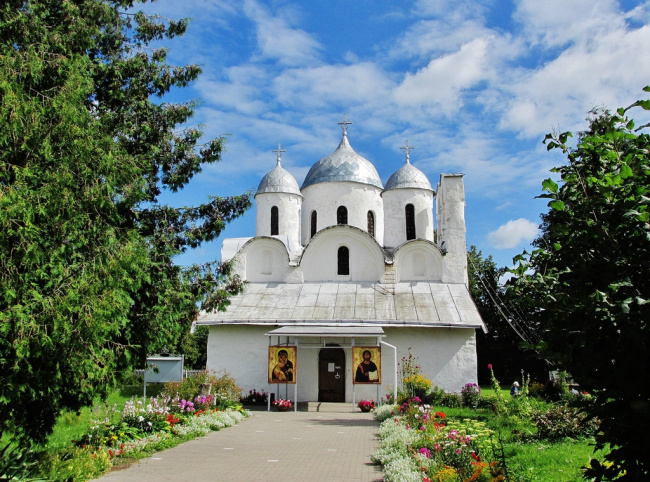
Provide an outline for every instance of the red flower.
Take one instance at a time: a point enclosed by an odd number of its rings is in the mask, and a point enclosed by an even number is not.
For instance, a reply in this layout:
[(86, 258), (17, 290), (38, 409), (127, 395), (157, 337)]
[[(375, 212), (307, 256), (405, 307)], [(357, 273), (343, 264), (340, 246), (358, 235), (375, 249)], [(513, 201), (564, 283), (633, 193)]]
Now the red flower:
[(492, 364), (488, 364), (487, 366), (489, 370), (492, 370)]

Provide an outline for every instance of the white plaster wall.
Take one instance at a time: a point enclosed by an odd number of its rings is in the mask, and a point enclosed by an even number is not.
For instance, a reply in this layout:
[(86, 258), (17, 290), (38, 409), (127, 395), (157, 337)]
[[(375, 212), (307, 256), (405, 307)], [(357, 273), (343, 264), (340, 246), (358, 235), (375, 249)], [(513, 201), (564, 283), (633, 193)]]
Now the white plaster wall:
[(475, 331), (471, 329), (423, 328), (407, 328), (387, 327), (383, 329), (387, 335), (384, 340), (388, 343), (397, 347), (399, 363), (403, 357), (408, 357), (408, 348), (411, 347), (411, 354), (418, 358), (418, 363), (422, 368), (422, 374), (433, 381), (436, 385), (450, 392), (459, 392), (466, 383), (477, 383), (477, 364)]
[(438, 248), (426, 242), (417, 240), (409, 242), (397, 250), (394, 257), (394, 263), (397, 282), (406, 281), (428, 280), (429, 281), (440, 281), (442, 278), (444, 260)]
[(375, 216), (375, 238), (379, 244), (383, 246), (384, 230), (384, 209), (380, 189), (374, 186), (351, 182), (325, 182), (306, 187), (302, 192), (304, 197), (302, 209), (302, 242), (303, 246), (307, 245), (310, 239), (311, 231), (311, 214), (315, 209), (317, 213), (317, 231), (337, 224), (337, 210), (339, 206), (346, 206), (348, 213), (348, 224), (359, 228), (367, 232), (367, 211), (372, 211)]
[(255, 196), (256, 208), (256, 236), (271, 236), (271, 208), (277, 205), (279, 214), (278, 235), (287, 235), (290, 239), (290, 246), (299, 246), (300, 240), (300, 227), (301, 209), (302, 201), (301, 197), (294, 194), (284, 193), (260, 193)]
[[(459, 392), (466, 383), (477, 383), (475, 332), (469, 329), (415, 328), (404, 328), (386, 327), (384, 341), (397, 347), (397, 359), (400, 363), (403, 356), (407, 358), (409, 346), (413, 356), (417, 357), (423, 374), (447, 391)], [(217, 371), (225, 370), (234, 377), (237, 383), (246, 393), (252, 389), (276, 393), (276, 397), (295, 400), (294, 385), (268, 384), (267, 365), (269, 338), (265, 335), (276, 326), (232, 325), (210, 326), (208, 342), (208, 356), (207, 369)], [(315, 339), (299, 338), (296, 369), (299, 401), (318, 401), (318, 364), (319, 348), (307, 347), (308, 343), (318, 343)], [(352, 402), (353, 395), (357, 401), (363, 399), (377, 399), (377, 385), (354, 385), (351, 348), (343, 347), (346, 355), (345, 370), (346, 402)], [(386, 387), (395, 385), (395, 359), (393, 349), (382, 344), (380, 397), (385, 397)], [(329, 342), (349, 345), (351, 340), (332, 338)], [(295, 339), (282, 337), (281, 344), (295, 345)], [(369, 344), (360, 339), (355, 341), (357, 345)], [(271, 343), (276, 344), (277, 340), (274, 336)]]
[[(335, 226), (325, 231), (319, 232), (305, 249), (299, 266), (304, 276), (304, 281), (371, 281), (378, 282), (382, 281), (384, 270), (384, 258), (380, 247), (367, 233), (345, 226)], [(337, 261), (338, 249), (341, 245), (348, 247), (350, 254), (350, 275), (337, 275)]]
[(236, 273), (240, 275), (244, 280), (252, 282), (271, 282), (275, 281), (280, 282), (284, 281), (290, 270), (287, 250), (282, 241), (271, 238), (255, 238), (248, 242), (242, 249), (236, 259), (235, 266)]
[(403, 189), (392, 189), (383, 193), (384, 207), (384, 245), (390, 247), (396, 247), (406, 242), (406, 231), (405, 208), (407, 204), (413, 204), (415, 213), (416, 238), (426, 239), (433, 242), (434, 223), (433, 212), (433, 192), (425, 190), (410, 188)]
[[(253, 389), (276, 393), (276, 398), (288, 398), (295, 401), (293, 384), (268, 384), (267, 366), (269, 337), (265, 334), (277, 327), (271, 326), (237, 325), (210, 326), (208, 341), (208, 356), (207, 369), (214, 371), (224, 370), (234, 377), (238, 386), (246, 393)], [(318, 371), (319, 347), (308, 347), (307, 344), (318, 345), (319, 339), (300, 338), (298, 342), (296, 373), (298, 401), (318, 401)], [(353, 385), (352, 349), (344, 347), (346, 357), (343, 369), (345, 371), (346, 401), (351, 403), (356, 389), (356, 400), (367, 399), (377, 399), (377, 386)], [(328, 342), (350, 345), (350, 341), (341, 338), (331, 338)], [(281, 344), (295, 345), (295, 339), (282, 337)], [(273, 336), (272, 343), (277, 344), (277, 338)], [(390, 363), (392, 367), (393, 356), (391, 352)]]
[(438, 242), (441, 246), (443, 242), (447, 252), (443, 269), (443, 282), (468, 284), (467, 264), (466, 229), (464, 213), (465, 205), (463, 174), (442, 174), (438, 188), (437, 204), (438, 222)]

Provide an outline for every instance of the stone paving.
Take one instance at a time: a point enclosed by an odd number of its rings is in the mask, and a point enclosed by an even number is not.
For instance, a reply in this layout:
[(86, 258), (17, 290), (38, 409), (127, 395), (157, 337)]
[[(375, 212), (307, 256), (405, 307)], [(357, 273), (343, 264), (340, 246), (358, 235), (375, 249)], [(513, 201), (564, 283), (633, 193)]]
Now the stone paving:
[(287, 482), (310, 481), (357, 481), (370, 482), (383, 480), (380, 468), (371, 463), (370, 457), (376, 447), (378, 423), (374, 421), (371, 414), (350, 411), (350, 405), (341, 405), (337, 411), (272, 412), (254, 411), (250, 417), (233, 426), (155, 454), (124, 469), (114, 471), (98, 479), (102, 482), (123, 481), (253, 481), (279, 480)]

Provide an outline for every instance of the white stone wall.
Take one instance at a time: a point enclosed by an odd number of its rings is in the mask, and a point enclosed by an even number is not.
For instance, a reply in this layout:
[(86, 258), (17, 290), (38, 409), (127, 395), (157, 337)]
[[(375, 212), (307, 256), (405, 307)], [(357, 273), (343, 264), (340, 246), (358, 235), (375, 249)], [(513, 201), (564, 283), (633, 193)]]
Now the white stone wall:
[(375, 238), (379, 244), (383, 246), (384, 228), (384, 208), (380, 189), (374, 186), (351, 182), (325, 182), (306, 187), (302, 192), (304, 199), (302, 209), (302, 243), (304, 247), (309, 243), (311, 235), (311, 214), (315, 209), (317, 213), (317, 232), (327, 227), (337, 225), (337, 210), (339, 206), (346, 206), (348, 213), (348, 225), (354, 226), (367, 232), (367, 211), (372, 211), (375, 216)]
[(464, 183), (462, 174), (442, 174), (440, 180), (436, 199), (438, 243), (440, 246), (444, 242), (443, 248), (447, 251), (444, 264), (442, 281), (449, 283), (461, 283), (468, 284), (467, 263), (466, 230), (464, 213), (465, 209)]
[(403, 357), (408, 357), (408, 348), (411, 347), (411, 354), (418, 358), (418, 363), (422, 368), (422, 374), (433, 381), (437, 385), (449, 392), (459, 392), (466, 383), (477, 383), (476, 344), (474, 329), (420, 328), (403, 328), (393, 327), (384, 329), (386, 336), (384, 340), (388, 343), (397, 347), (399, 363)]
[(393, 189), (383, 193), (384, 207), (384, 246), (396, 248), (406, 242), (406, 227), (405, 208), (407, 204), (413, 204), (415, 215), (416, 238), (433, 241), (434, 224), (433, 213), (433, 192), (421, 189), (406, 188), (404, 189)]
[(396, 277), (396, 282), (425, 280), (432, 281), (440, 281), (442, 278), (444, 258), (437, 247), (424, 241), (415, 240), (407, 243), (398, 249), (395, 253), (394, 258), (394, 262)]
[(288, 247), (300, 247), (301, 212), (302, 198), (294, 194), (284, 193), (263, 193), (255, 195), (256, 209), (256, 236), (271, 236), (271, 210), (274, 205), (278, 207), (279, 220), (278, 225), (278, 235), (286, 235), (290, 242)]
[[(459, 392), (465, 383), (477, 383), (476, 375), (475, 330), (465, 329), (419, 328), (385, 328), (385, 342), (397, 347), (397, 362), (401, 362), (402, 357), (408, 357), (410, 346), (412, 355), (418, 358), (418, 363), (422, 368), (422, 374), (447, 391)], [(269, 338), (266, 334), (275, 326), (235, 325), (210, 326), (208, 342), (208, 370), (219, 371), (224, 370), (234, 377), (237, 383), (246, 393), (252, 389), (276, 393), (276, 397), (294, 399), (294, 385), (268, 384), (267, 365)], [(296, 362), (298, 401), (318, 401), (318, 361), (320, 348), (315, 347), (321, 339), (299, 338)], [(353, 385), (354, 371), (351, 348), (343, 346), (345, 353), (345, 369), (346, 402), (352, 402), (353, 397), (358, 401), (362, 399), (377, 399), (377, 385)], [(395, 363), (394, 350), (382, 344), (382, 380), (380, 386), (380, 398), (386, 395), (386, 386), (395, 386)], [(350, 339), (328, 338), (328, 343), (350, 345)], [(356, 345), (373, 345), (375, 340), (357, 339)], [(282, 338), (281, 344), (295, 345), (295, 340)], [(278, 339), (274, 336), (271, 344), (276, 344)]]
[(289, 258), (287, 249), (283, 242), (274, 238), (254, 238), (246, 244), (244, 246), (236, 257), (234, 265), (235, 272), (243, 279), (250, 282), (283, 282), (290, 270), (289, 265)]
[[(368, 234), (347, 226), (335, 226), (324, 231), (319, 232), (305, 249), (300, 264), (300, 269), (303, 274), (305, 281), (335, 281), (339, 282), (352, 281), (371, 281), (378, 282), (383, 279), (384, 269), (384, 257), (380, 247)], [(337, 258), (339, 246), (346, 246), (350, 253), (350, 275), (337, 275)]]

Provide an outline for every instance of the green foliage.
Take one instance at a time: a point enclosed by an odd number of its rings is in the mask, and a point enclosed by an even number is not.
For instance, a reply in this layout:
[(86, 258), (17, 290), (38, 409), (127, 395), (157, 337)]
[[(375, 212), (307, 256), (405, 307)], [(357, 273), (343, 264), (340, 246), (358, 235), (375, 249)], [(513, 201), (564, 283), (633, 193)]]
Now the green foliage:
[[(527, 373), (532, 373), (534, 378), (546, 381), (547, 366), (545, 362), (529, 356), (520, 346), (522, 339), (519, 335), (528, 336), (535, 332), (535, 327), (529, 324), (522, 328), (520, 320), (512, 319), (512, 314), (522, 312), (516, 299), (509, 298), (505, 286), (501, 284), (500, 279), (505, 274), (506, 268), (498, 268), (491, 255), (486, 257), (473, 245), (467, 251), (469, 290), (473, 300), (488, 330), (487, 334), (478, 329), (476, 336), (478, 365), (483, 367), (492, 364), (499, 367), (499, 373), (507, 379), (515, 379), (522, 367)], [(488, 371), (479, 370), (478, 379), (480, 384), (487, 384), (491, 382)]]
[(235, 379), (225, 371), (219, 372), (204, 370), (194, 375), (184, 379), (180, 382), (168, 382), (164, 384), (164, 389), (163, 393), (173, 398), (185, 399), (189, 401), (194, 400), (199, 393), (203, 385), (207, 384), (211, 384), (211, 393), (215, 395), (217, 399), (217, 404), (229, 401), (239, 401), (242, 393), (241, 389), (236, 383)]
[(535, 243), (536, 250), (518, 257), (510, 290), (530, 312), (533, 323), (540, 327), (540, 342), (533, 346), (543, 357), (554, 361), (558, 369), (569, 371), (583, 389), (593, 394), (594, 403), (589, 413), (602, 421), (596, 438), (598, 449), (611, 443), (613, 450), (606, 456), (614, 474), (623, 474), (621, 480), (646, 480), (650, 474), (644, 438), (650, 429), (650, 386), (646, 381), (650, 374), (650, 328), (648, 324), (650, 289), (650, 136), (643, 131), (648, 125), (634, 128), (634, 121), (627, 117), (630, 108), (647, 108), (648, 101), (639, 101), (613, 115), (606, 111), (594, 112), (588, 130), (580, 134), (575, 149), (566, 144), (570, 134), (548, 135), (545, 140), (549, 149), (559, 148), (568, 156), (568, 163), (552, 170), (562, 178), (560, 183), (545, 181), (541, 197), (549, 200), (549, 212), (543, 216), (542, 233)]
[(556, 405), (545, 411), (534, 413), (531, 418), (537, 429), (537, 437), (544, 440), (558, 440), (564, 438), (578, 438), (588, 436), (593, 436), (598, 428), (598, 421), (593, 419), (589, 419), (585, 413), (576, 408), (565, 405)]
[(228, 296), (241, 290), (241, 281), (230, 277), (230, 266), (216, 263), (185, 268), (174, 265), (172, 257), (217, 237), (229, 221), (250, 206), (249, 195), (211, 199), (197, 207), (175, 208), (158, 203), (162, 190), (174, 192), (184, 188), (204, 164), (219, 161), (225, 138), (201, 141), (201, 131), (188, 125), (196, 103), (174, 104), (161, 101), (165, 94), (196, 79), (201, 70), (195, 65), (180, 67), (167, 65), (165, 49), (151, 49), (148, 42), (183, 34), (188, 23), (126, 12), (134, 3), (103, 0), (7, 0), (0, 7), (0, 155), (0, 419), (0, 432), (12, 433), (21, 443), (44, 442), (60, 412), (91, 405), (97, 396), (105, 397), (117, 379), (131, 367), (142, 366), (147, 354), (177, 344), (196, 314), (198, 301), (210, 309), (224, 309)]
[(109, 471), (112, 465), (110, 456), (107, 451), (88, 448), (72, 447), (52, 454), (48, 454), (42, 462), (42, 469), (47, 470), (46, 474), (47, 480), (58, 481), (81, 481), (94, 479), (104, 473)]
[(481, 401), (481, 388), (477, 384), (471, 383), (467, 383), (461, 390), (461, 395), (463, 406), (474, 408), (478, 407)]

